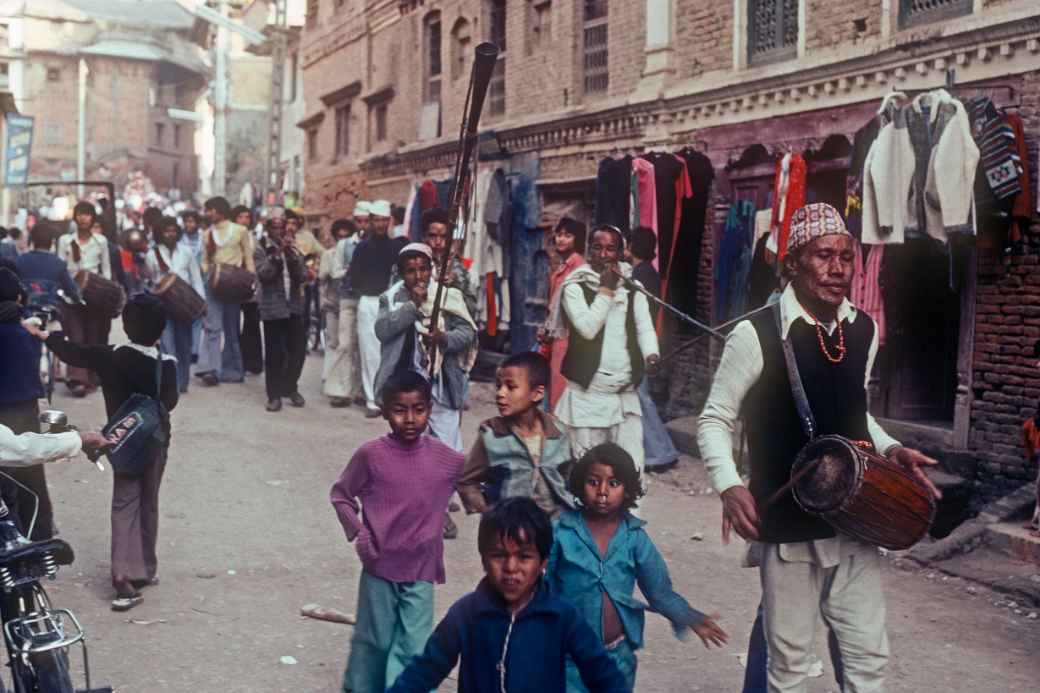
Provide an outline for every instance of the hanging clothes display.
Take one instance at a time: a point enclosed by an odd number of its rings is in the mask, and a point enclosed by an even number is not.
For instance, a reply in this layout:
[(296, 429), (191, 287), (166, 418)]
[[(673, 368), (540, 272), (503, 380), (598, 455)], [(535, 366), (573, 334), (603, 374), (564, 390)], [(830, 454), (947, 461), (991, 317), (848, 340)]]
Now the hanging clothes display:
[(666, 290), (668, 270), (681, 224), (682, 212), (681, 201), (693, 195), (693, 193), (685, 161), (675, 154), (656, 152), (650, 152), (642, 157), (653, 164), (657, 210), (657, 222), (658, 250), (655, 265), (661, 274)]
[(971, 234), (975, 232), (973, 190), (979, 150), (971, 136), (970, 124), (964, 106), (942, 88), (918, 95), (911, 103), (900, 108), (892, 121), (884, 126), (868, 154), (864, 172), (863, 215), (862, 241), (869, 244), (902, 243), (909, 237), (929, 236), (944, 242), (954, 233)]
[(736, 317), (745, 311), (749, 271), (751, 267), (752, 251), (751, 244), (754, 224), (755, 208), (751, 201), (743, 200), (731, 205), (724, 229), (715, 270), (715, 321), (722, 322)]
[(1023, 120), (1017, 113), (1007, 113), (1006, 118), (1013, 131), (1020, 170), (1019, 181), (1019, 193), (1015, 196), (1012, 208), (1012, 216), (1018, 220), (1028, 220), (1032, 218), (1033, 202), (1033, 192), (1030, 184), (1031, 176), (1031, 171), (1025, 136)]
[(788, 153), (778, 162), (774, 190), (771, 229), (779, 250), (778, 255), (781, 263), (784, 259), (791, 220), (795, 211), (805, 205), (807, 169), (807, 164), (800, 153)]
[(708, 201), (715, 173), (710, 158), (688, 147), (675, 152), (685, 163), (690, 184), (690, 194), (681, 200), (679, 232), (673, 242), (675, 251), (670, 264), (663, 268), (662, 275), (664, 283), (665, 300), (690, 315), (697, 314), (698, 284), (702, 244), (707, 216)]
[(1006, 207), (1009, 211), (1014, 198), (1022, 192), (1021, 183), (1022, 168), (1014, 131), (1006, 116), (998, 110), (992, 100), (987, 97), (978, 97), (967, 102), (965, 106), (970, 118), (971, 134), (980, 151), (979, 168), (984, 175), (990, 191), (1001, 207)]
[[(885, 245), (869, 246), (854, 242), (855, 258), (854, 262), (855, 272), (850, 290), (850, 299), (856, 307), (870, 315), (874, 321), (878, 331), (879, 346), (884, 346), (886, 339), (886, 325), (883, 295), (881, 285), (881, 273), (884, 260)], [(863, 259), (866, 251), (866, 260)]]
[(595, 220), (597, 224), (612, 224), (627, 233), (630, 229), (631, 184), (633, 158), (627, 155), (619, 159), (608, 157), (601, 161), (598, 169), (596, 185)]
[(637, 158), (632, 160), (632, 187), (636, 194), (638, 202), (631, 210), (632, 222), (630, 228), (641, 226), (652, 228), (656, 235), (658, 228), (655, 171), (652, 163), (642, 158)]

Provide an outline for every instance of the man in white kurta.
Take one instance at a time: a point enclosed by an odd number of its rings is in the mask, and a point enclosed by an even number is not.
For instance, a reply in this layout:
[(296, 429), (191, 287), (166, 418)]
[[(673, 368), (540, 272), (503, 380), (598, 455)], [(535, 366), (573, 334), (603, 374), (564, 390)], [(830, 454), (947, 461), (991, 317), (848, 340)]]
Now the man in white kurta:
[[(569, 382), (553, 412), (567, 428), (576, 457), (598, 444), (609, 442), (617, 444), (630, 454), (641, 473), (644, 464), (642, 413), (637, 390), (644, 371), (656, 370), (659, 359), (659, 347), (646, 297), (627, 288), (619, 275), (630, 275), (630, 266), (619, 262), (623, 248), (621, 233), (609, 227), (594, 232), (590, 240), (589, 263), (575, 269), (563, 284), (555, 310), (557, 330), (563, 327), (570, 332), (569, 354), (572, 362), (593, 363), (598, 354), (582, 354), (602, 336), (598, 363), (586, 386), (576, 381), (574, 372), (568, 373), (568, 362), (565, 358), (564, 372)], [(637, 344), (640, 354), (632, 354), (632, 344)]]

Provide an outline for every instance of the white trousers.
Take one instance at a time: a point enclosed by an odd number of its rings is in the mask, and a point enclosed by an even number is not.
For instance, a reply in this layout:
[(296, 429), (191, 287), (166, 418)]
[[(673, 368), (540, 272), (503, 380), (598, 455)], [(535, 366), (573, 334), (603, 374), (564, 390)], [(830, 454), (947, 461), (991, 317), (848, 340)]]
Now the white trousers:
[(324, 385), (323, 392), (328, 397), (348, 398), (352, 397), (361, 390), (359, 347), (358, 342), (358, 301), (354, 299), (342, 299), (339, 303), (338, 313), (330, 312), (326, 314), (326, 347), (323, 374)]
[(381, 360), (381, 344), (375, 333), (375, 325), (378, 317), (379, 303), (379, 296), (363, 296), (358, 300), (357, 317), (357, 338), (360, 352), (361, 370), (361, 375), (367, 407), (371, 409), (378, 409), (374, 389), (374, 382)]
[(588, 450), (597, 445), (608, 442), (617, 444), (631, 455), (640, 474), (643, 473), (645, 459), (642, 417), (637, 414), (626, 414), (622, 422), (613, 426), (604, 428), (578, 427), (568, 427), (568, 433), (574, 458), (578, 459)]
[(843, 536), (838, 539), (840, 551), (836, 565), (821, 560), (816, 547), (821, 542), (804, 542), (796, 544), (762, 544), (760, 574), (763, 592), (763, 622), (768, 649), (768, 690), (772, 693), (805, 693), (818, 622), (821, 617), (837, 638), (844, 667), (844, 693), (879, 693), (884, 691), (884, 671), (889, 655), (879, 553), (874, 547)]
[(429, 419), (429, 429), (436, 438), (450, 447), (460, 452), (464, 452), (461, 430), (461, 412), (447, 407), (434, 400)]

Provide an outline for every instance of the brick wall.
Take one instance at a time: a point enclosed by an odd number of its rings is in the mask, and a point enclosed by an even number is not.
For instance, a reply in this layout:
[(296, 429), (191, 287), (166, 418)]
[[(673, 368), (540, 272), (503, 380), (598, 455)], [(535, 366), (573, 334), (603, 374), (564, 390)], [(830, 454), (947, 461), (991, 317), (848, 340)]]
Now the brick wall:
[(679, 77), (686, 78), (717, 70), (723, 70), (732, 68), (733, 36), (732, 28), (733, 18), (733, 2), (695, 1), (680, 2), (676, 10), (676, 41)]
[(829, 0), (807, 0), (806, 33), (806, 51), (843, 45), (854, 44), (869, 38), (875, 38), (881, 34), (882, 0), (862, 0), (852, 3)]

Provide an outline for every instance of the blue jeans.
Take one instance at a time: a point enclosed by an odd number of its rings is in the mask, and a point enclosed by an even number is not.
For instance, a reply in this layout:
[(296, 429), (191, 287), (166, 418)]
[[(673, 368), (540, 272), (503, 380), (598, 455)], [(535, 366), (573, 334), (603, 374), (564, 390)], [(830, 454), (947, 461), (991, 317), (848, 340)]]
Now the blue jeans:
[[(743, 689), (743, 693), (768, 693), (768, 677), (767, 673), (768, 659), (768, 650), (764, 632), (762, 604), (760, 602), (749, 642)], [(843, 666), (840, 650), (836, 639), (832, 631), (828, 628), (828, 647), (839, 690), (843, 690)]]
[[(607, 653), (624, 677), (628, 690), (634, 690), (637, 667), (637, 657), (626, 637), (613, 646), (608, 646)], [(588, 693), (577, 668), (569, 658), (566, 667), (566, 686), (567, 693)]]
[(216, 298), (207, 287), (207, 313), (204, 319), (204, 329), (200, 346), (197, 372), (218, 374), (220, 380), (226, 382), (241, 382), (244, 377), (243, 363), (240, 345), (241, 304), (223, 302)]
[(167, 321), (166, 327), (162, 335), (162, 347), (164, 351), (176, 357), (177, 361), (177, 377), (179, 393), (187, 393), (190, 377), (192, 346), (192, 336), (193, 328), (192, 324), (175, 321), (171, 319)]
[(666, 465), (674, 462), (678, 459), (679, 454), (657, 410), (656, 405), (650, 395), (648, 381), (645, 377), (638, 389), (638, 393), (642, 410), (643, 433), (645, 454), (645, 467), (652, 467)]

